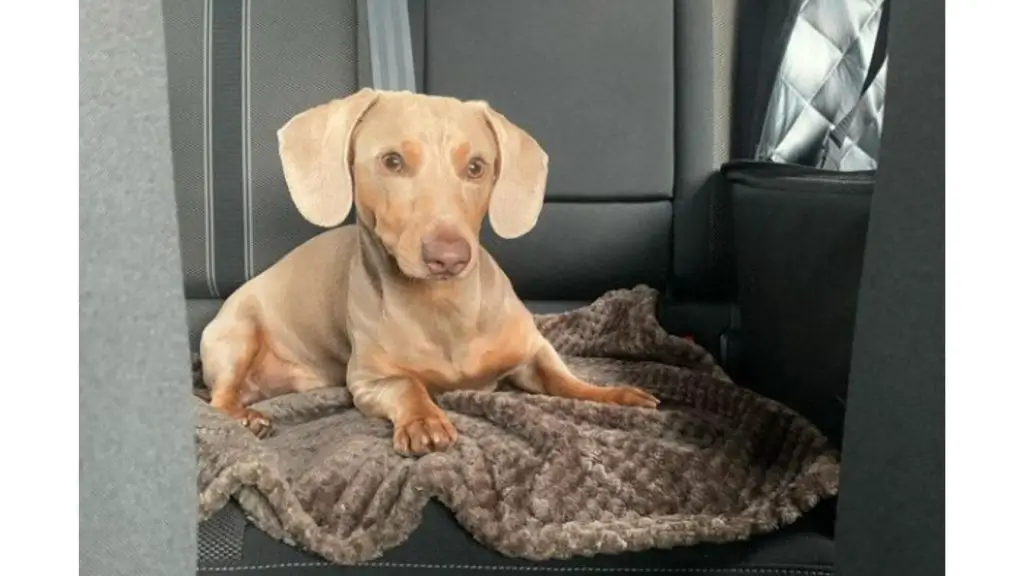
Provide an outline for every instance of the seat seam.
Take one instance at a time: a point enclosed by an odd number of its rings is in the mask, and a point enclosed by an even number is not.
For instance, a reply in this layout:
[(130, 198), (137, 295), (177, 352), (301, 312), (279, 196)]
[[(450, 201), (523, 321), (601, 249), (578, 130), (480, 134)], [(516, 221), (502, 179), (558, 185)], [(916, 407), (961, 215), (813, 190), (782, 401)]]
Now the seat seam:
[[(354, 565), (359, 568), (400, 568), (423, 569), (444, 569), (482, 571), (506, 571), (544, 573), (616, 573), (639, 574), (724, 574), (733, 573), (754, 575), (759, 574), (767, 574), (781, 576), (832, 576), (833, 572), (832, 568), (824, 566), (804, 567), (757, 567), (753, 566), (730, 568), (684, 568), (575, 567), (513, 566), (475, 564), (437, 564), (386, 562), (374, 562)], [(237, 572), (247, 570), (266, 570), (304, 568), (336, 568), (341, 566), (326, 562), (288, 562), (284, 563), (259, 564), (242, 566), (200, 567), (197, 572)]]

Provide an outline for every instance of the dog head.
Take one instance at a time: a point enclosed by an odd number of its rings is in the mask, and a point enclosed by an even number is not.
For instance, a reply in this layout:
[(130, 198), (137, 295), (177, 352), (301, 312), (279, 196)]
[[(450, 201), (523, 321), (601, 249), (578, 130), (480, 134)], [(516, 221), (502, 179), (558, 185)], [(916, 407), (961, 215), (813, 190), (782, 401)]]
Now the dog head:
[(360, 221), (372, 231), (406, 276), (417, 279), (440, 280), (463, 277), (478, 263), (480, 228), (487, 213), (494, 231), (503, 238), (518, 238), (534, 227), (542, 207), (548, 171), (548, 156), (532, 137), (483, 102), (399, 92), (364, 89), (345, 98), (326, 103), (296, 115), (278, 131), (279, 150), (287, 184), (294, 203), (306, 220), (323, 227), (333, 227), (345, 220), (354, 204)]

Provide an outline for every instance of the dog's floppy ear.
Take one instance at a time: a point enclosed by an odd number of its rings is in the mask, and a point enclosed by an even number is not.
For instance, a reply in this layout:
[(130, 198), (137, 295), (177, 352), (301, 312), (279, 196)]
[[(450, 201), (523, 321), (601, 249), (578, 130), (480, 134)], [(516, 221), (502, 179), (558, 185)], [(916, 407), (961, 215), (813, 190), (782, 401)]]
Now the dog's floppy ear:
[(524, 235), (534, 227), (542, 209), (548, 173), (548, 156), (535, 139), (484, 102), (476, 102), (482, 107), (486, 120), (494, 134), (498, 147), (497, 177), (489, 204), (489, 218), (493, 229), (502, 238), (510, 239)]
[(353, 188), (350, 164), (352, 134), (359, 121), (378, 98), (378, 93), (370, 89), (363, 89), (345, 98), (335, 100), (300, 113), (288, 121), (277, 133), (281, 161), (286, 182), (292, 199), (302, 216), (312, 223), (322, 227), (333, 227), (343, 222), (350, 212), (353, 202)]

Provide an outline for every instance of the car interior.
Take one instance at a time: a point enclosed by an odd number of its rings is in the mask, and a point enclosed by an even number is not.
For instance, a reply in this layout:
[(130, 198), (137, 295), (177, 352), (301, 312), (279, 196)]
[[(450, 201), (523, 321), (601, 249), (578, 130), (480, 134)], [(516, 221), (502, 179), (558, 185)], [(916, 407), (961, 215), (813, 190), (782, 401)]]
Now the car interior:
[[(122, 10), (103, 0), (82, 2), (82, 47), (118, 35), (82, 78), (117, 78), (117, 88), (95, 81), (97, 130), (115, 131), (81, 154), (97, 166), (81, 178), (98, 200), (82, 208), (81, 344), (83, 464), (82, 473), (82, 550), (107, 550), (82, 557), (83, 574), (385, 575), (562, 573), (814, 576), (941, 573), (942, 567), (942, 393), (943, 44), (943, 7), (926, 1), (609, 0), (300, 0), (141, 0)], [(543, 143), (551, 162), (544, 207), (534, 230), (520, 238), (504, 240), (486, 225), (481, 238), (532, 313), (553, 314), (580, 309), (611, 291), (644, 285), (658, 290), (657, 320), (667, 332), (699, 343), (739, 385), (791, 408), (811, 422), (841, 454), (840, 493), (778, 529), (737, 541), (540, 561), (508, 557), (477, 541), (442, 503), (431, 500), (410, 537), (370, 562), (340, 566), (256, 527), (235, 499), (207, 519), (197, 522), (189, 361), (198, 351), (200, 335), (229, 295), (320, 230), (302, 218), (288, 194), (275, 133), (292, 115), (367, 87), (485, 100)], [(860, 54), (861, 76), (807, 97), (796, 90), (819, 49), (793, 40), (813, 28), (814, 9), (837, 29), (856, 23), (846, 54)], [(845, 131), (830, 153), (821, 136), (838, 126)], [(861, 101), (873, 106), (871, 123), (853, 116)], [(87, 445), (117, 445), (119, 450), (85, 453)], [(850, 117), (828, 117), (836, 101)], [(833, 99), (815, 109), (820, 92)]]

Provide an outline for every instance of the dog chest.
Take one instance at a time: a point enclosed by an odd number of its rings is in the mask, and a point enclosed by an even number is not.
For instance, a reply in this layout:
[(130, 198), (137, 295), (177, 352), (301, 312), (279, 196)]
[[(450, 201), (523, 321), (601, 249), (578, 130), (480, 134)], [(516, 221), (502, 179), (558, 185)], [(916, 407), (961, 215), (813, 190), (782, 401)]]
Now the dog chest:
[(516, 323), (510, 323), (493, 330), (466, 335), (461, 338), (428, 337), (409, 339), (387, 346), (386, 357), (377, 360), (391, 364), (395, 371), (406, 374), (428, 385), (436, 391), (464, 389), (483, 389), (493, 387), (496, 381), (529, 361), (533, 343), (528, 330)]

